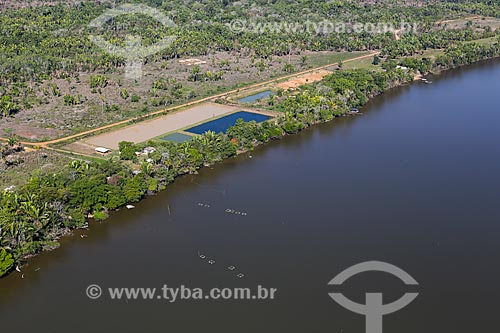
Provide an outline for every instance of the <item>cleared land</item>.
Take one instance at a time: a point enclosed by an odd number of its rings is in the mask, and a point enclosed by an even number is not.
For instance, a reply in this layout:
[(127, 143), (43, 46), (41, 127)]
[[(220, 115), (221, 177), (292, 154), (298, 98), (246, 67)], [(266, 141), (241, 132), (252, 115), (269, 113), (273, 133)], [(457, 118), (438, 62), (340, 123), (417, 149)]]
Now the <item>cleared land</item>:
[(11, 165), (7, 164), (4, 159), (0, 159), (0, 190), (4, 190), (6, 187), (15, 186), (21, 186), (29, 181), (32, 176), (48, 174), (55, 174), (61, 171), (72, 159), (68, 156), (51, 151), (26, 149), (28, 150), (14, 155), (18, 163)]
[[(222, 80), (216, 81), (205, 80), (193, 81), (189, 79), (194, 67), (189, 65), (193, 58), (180, 59), (189, 61), (181, 63), (178, 59), (165, 60), (147, 63), (143, 68), (144, 74), (139, 82), (123, 79), (124, 67), (118, 67), (114, 73), (106, 73), (106, 85), (93, 90), (90, 83), (92, 76), (99, 73), (80, 73), (77, 78), (55, 78), (33, 86), (34, 94), (30, 99), (31, 108), (24, 108), (12, 117), (0, 117), (0, 132), (4, 129), (11, 129), (20, 137), (33, 141), (47, 141), (97, 128), (158, 110), (229, 91), (243, 88), (244, 86), (288, 76), (283, 66), (288, 63), (293, 66), (293, 72), (297, 73), (308, 69), (349, 59), (367, 53), (359, 52), (304, 52), (300, 55), (281, 56), (255, 62), (251, 55), (237, 57), (227, 52), (216, 52), (210, 55), (198, 57), (200, 73), (214, 73), (223, 72)], [(68, 95), (78, 96), (81, 103), (74, 105), (66, 105), (63, 97)], [(132, 96), (140, 97), (138, 101), (132, 102)], [(305, 55), (306, 61), (301, 60)], [(122, 95), (125, 90), (127, 95)]]
[(300, 86), (306, 84), (315, 82), (320, 81), (326, 76), (330, 74), (332, 74), (332, 72), (327, 70), (320, 70), (318, 71), (298, 76), (287, 81), (276, 85), (277, 88), (281, 88), (285, 90), (291, 89), (295, 89)]
[(372, 57), (368, 57), (360, 59), (357, 59), (351, 62), (345, 62), (343, 66), (344, 69), (363, 69), (376, 70), (380, 70), (382, 69), (378, 66), (373, 65), (373, 55)]
[(239, 110), (234, 107), (221, 105), (213, 103), (207, 103), (185, 110), (181, 110), (149, 121), (143, 122), (123, 128), (118, 130), (102, 134), (82, 141), (96, 147), (104, 147), (115, 150), (118, 149), (119, 142), (124, 141), (128, 141), (136, 143), (144, 142), (158, 136), (179, 130), (189, 126), (209, 120)]
[[(302, 71), (298, 73), (291, 74), (278, 78), (258, 83), (253, 84), (241, 89), (237, 89), (223, 93), (185, 103), (181, 105), (175, 106), (150, 113), (117, 122), (100, 127), (61, 138), (48, 141), (35, 143), (37, 145), (44, 148), (55, 149), (48, 146), (56, 144), (66, 141), (74, 139), (119, 126), (124, 125), (131, 121), (140, 121), (148, 117), (155, 116), (162, 114), (168, 111), (180, 110), (182, 108), (219, 98), (223, 98), (233, 94), (241, 94), (240, 98), (248, 95), (258, 90), (261, 90), (267, 86), (268, 88), (274, 87), (274, 83), (294, 77), (319, 70), (336, 65), (335, 63)], [(373, 55), (380, 53), (373, 51), (374, 52), (348, 59), (344, 63), (373, 56)], [(26, 145), (33, 145), (33, 142), (21, 142)], [(6, 141), (6, 138), (0, 138), (0, 140)], [(354, 53), (348, 53), (352, 55)]]
[(443, 28), (447, 30), (454, 29), (463, 29), (469, 26), (473, 27), (475, 31), (480, 31), (490, 27), (492, 31), (497, 31), (500, 27), (500, 18), (477, 16), (472, 16), (468, 17), (455, 19), (450, 20), (440, 21), (436, 23), (436, 29)]
[(364, 51), (342, 52), (335, 52), (325, 51), (323, 52), (305, 52), (304, 54), (307, 58), (307, 64), (313, 67), (319, 67), (348, 60), (357, 57), (366, 55), (372, 53), (369, 51)]

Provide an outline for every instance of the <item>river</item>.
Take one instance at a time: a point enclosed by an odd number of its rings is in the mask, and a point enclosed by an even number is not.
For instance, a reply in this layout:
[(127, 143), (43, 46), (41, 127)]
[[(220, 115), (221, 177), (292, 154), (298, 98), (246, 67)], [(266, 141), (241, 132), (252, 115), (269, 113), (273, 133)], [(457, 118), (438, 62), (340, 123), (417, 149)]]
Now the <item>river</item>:
[[(161, 194), (145, 199), (133, 210), (120, 210), (104, 223), (97, 223), (64, 239), (60, 248), (30, 260), (23, 269), (24, 279), (17, 271), (0, 281), (0, 328), (5, 332), (207, 332), (365, 332), (365, 318), (340, 306), (327, 295), (336, 288), (326, 285), (334, 276), (352, 265), (369, 260), (383, 261), (401, 267), (420, 284), (410, 287), (388, 274), (370, 272), (350, 278), (340, 289), (348, 297), (362, 304), (366, 292), (383, 292), (386, 303), (395, 300), (410, 289), (419, 293), (419, 297), (404, 309), (384, 317), (384, 333), (495, 331), (500, 323), (497, 306), (500, 295), (500, 106), (500, 62), (491, 61), (439, 75), (432, 84), (417, 83), (395, 89), (371, 101), (361, 109), (362, 115), (335, 120), (267, 145), (191, 176), (182, 177)], [(166, 300), (117, 301), (105, 296), (93, 301), (84, 294), (89, 284), (98, 284), (105, 290), (109, 287), (136, 287), (187, 286), (195, 288), (254, 287), (259, 285), (278, 289), (275, 300), (187, 300), (171, 303)], [(228, 208), (245, 214), (227, 213)]]

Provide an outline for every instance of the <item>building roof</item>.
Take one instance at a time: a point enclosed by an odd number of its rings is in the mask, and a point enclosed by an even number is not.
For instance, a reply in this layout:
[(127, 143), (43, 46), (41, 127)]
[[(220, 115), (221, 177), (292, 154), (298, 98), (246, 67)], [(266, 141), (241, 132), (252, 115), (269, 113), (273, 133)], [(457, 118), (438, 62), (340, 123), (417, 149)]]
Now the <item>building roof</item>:
[(99, 147), (95, 148), (95, 151), (101, 153), (109, 153), (110, 151), (109, 149), (102, 147)]

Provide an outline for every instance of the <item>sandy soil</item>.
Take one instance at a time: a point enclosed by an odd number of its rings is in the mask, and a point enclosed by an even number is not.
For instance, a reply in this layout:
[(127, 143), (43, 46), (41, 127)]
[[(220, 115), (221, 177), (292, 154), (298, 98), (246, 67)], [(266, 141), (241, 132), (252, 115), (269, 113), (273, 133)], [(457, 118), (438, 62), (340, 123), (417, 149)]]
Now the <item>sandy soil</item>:
[(81, 141), (77, 141), (79, 142), (74, 142), (66, 145), (62, 147), (63, 150), (72, 151), (70, 152), (81, 154), (88, 156), (100, 156), (95, 151), (95, 147)]
[(314, 72), (299, 76), (291, 79), (285, 82), (277, 84), (276, 86), (277, 88), (281, 88), (285, 90), (291, 89), (295, 89), (301, 85), (302, 85), (315, 82), (320, 81), (327, 75), (332, 74), (332, 72), (327, 70), (320, 70)]
[(238, 108), (211, 103), (207, 103), (185, 110), (181, 110), (155, 119), (126, 127), (118, 130), (103, 134), (83, 140), (83, 142), (96, 147), (104, 147), (117, 150), (119, 142), (126, 141), (137, 143), (143, 142), (161, 135), (171, 132), (227, 114), (238, 110)]
[[(265, 81), (284, 74), (283, 69), (284, 63), (290, 60), (297, 70), (308, 68), (301, 65), (301, 55), (274, 57), (270, 60), (264, 60), (265, 68), (262, 72), (252, 61), (252, 55), (237, 56), (228, 52), (214, 52), (209, 55), (197, 58), (201, 61), (200, 68), (203, 73), (209, 71), (213, 73), (224, 71), (223, 79), (219, 81), (200, 81), (194, 82), (187, 80), (193, 68), (186, 63), (178, 63), (182, 59), (160, 60), (156, 62), (150, 62), (143, 67), (144, 75), (138, 82), (124, 79), (124, 68), (120, 67), (111, 73), (106, 74), (108, 81), (106, 86), (93, 91), (90, 87), (91, 74), (81, 72), (78, 77), (69, 79), (55, 78), (33, 86), (34, 90), (31, 103), (32, 108), (22, 110), (11, 117), (0, 117), (0, 136), (3, 129), (11, 129), (18, 135), (29, 140), (45, 141), (114, 123), (176, 104), (220, 93), (222, 89), (231, 90), (242, 82), (251, 83)], [(69, 106), (64, 104), (64, 95), (80, 96), (82, 104)], [(167, 81), (162, 89), (153, 89), (153, 85), (161, 79)], [(132, 103), (130, 98), (136, 94), (142, 99), (136, 103)], [(120, 94), (122, 90), (126, 90), (130, 97), (123, 99)], [(60, 96), (54, 96), (52, 89), (55, 83)], [(324, 53), (325, 57), (336, 52)], [(177, 88), (180, 83), (182, 88)]]

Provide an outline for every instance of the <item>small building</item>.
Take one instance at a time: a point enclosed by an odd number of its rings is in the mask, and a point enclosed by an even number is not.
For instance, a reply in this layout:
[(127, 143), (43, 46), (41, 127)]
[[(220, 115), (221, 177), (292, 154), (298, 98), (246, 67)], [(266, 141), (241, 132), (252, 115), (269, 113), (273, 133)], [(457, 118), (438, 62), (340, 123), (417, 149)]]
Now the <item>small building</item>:
[(143, 153), (146, 155), (148, 155), (155, 152), (157, 150), (153, 147), (146, 147), (145, 149), (144, 147)]
[(112, 150), (102, 147), (97, 147), (96, 149), (95, 147), (95, 152), (102, 155), (106, 155), (110, 153), (111, 151)]

